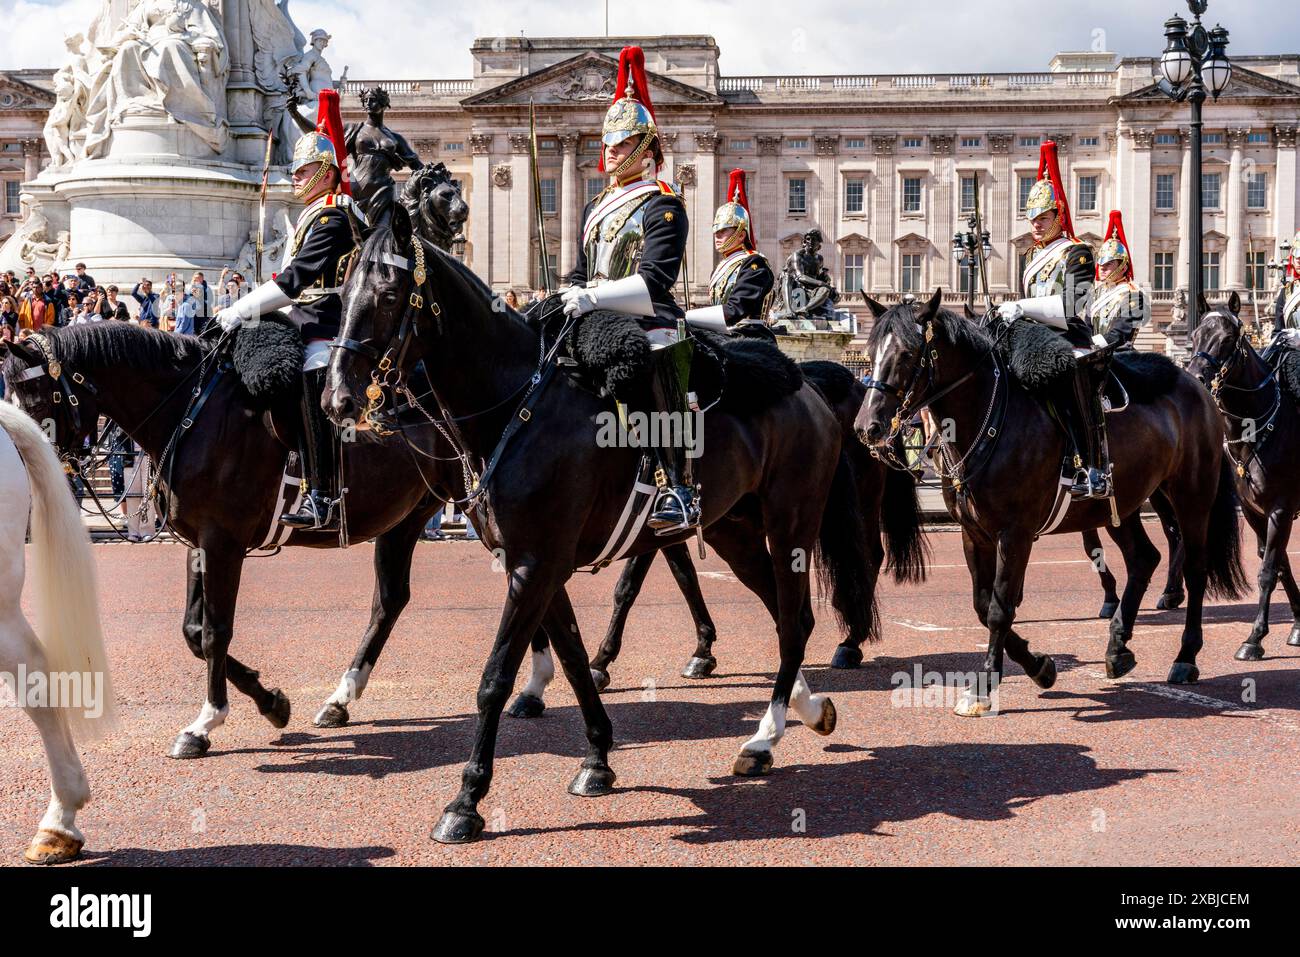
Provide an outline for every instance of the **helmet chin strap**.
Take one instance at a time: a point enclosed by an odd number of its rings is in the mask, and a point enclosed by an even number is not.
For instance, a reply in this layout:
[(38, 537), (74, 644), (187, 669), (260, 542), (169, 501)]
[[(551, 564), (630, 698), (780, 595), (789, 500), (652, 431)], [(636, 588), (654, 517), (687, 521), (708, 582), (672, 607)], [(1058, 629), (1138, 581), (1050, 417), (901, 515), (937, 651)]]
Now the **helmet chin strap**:
[(327, 161), (322, 160), (318, 169), (311, 179), (303, 187), (295, 189), (295, 197), (299, 199), (304, 199), (314, 191), (332, 167), (332, 164)]
[(726, 255), (740, 248), (744, 243), (747, 235), (745, 230), (735, 227), (732, 235), (723, 245), (719, 251), (721, 254)]
[[(627, 176), (628, 171), (632, 169), (644, 155), (652, 140), (652, 134), (647, 133), (642, 136), (641, 143), (627, 158), (616, 167), (610, 175), (620, 185), (632, 178)], [(637, 177), (644, 175), (645, 170), (643, 165)]]

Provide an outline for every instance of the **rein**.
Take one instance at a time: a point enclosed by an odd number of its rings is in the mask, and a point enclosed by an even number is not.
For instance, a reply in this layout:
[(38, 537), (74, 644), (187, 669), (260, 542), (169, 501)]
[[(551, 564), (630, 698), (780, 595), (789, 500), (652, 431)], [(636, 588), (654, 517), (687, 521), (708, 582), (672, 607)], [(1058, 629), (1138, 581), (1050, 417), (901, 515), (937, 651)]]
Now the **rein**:
[[(1202, 359), (1214, 372), (1213, 380), (1208, 385), (1211, 396), (1221, 414), (1227, 419), (1243, 424), (1248, 421), (1253, 422), (1252, 438), (1225, 439), (1225, 453), (1234, 466), (1238, 476), (1253, 485), (1248, 466), (1253, 462), (1257, 462), (1268, 439), (1274, 432), (1275, 420), (1282, 407), (1282, 393), (1276, 370), (1272, 367), (1260, 383), (1254, 386), (1239, 386), (1228, 383), (1225, 378), (1247, 355), (1247, 350), (1253, 351), (1239, 331), (1231, 354), (1223, 361), (1201, 349), (1192, 357)], [(1241, 416), (1228, 411), (1224, 406), (1223, 393), (1229, 391), (1252, 394), (1263, 390), (1271, 384), (1274, 392), (1271, 409), (1261, 422), (1256, 416)], [(1253, 447), (1253, 452), (1239, 459), (1232, 455), (1231, 445)], [(1260, 469), (1265, 471), (1261, 462)]]

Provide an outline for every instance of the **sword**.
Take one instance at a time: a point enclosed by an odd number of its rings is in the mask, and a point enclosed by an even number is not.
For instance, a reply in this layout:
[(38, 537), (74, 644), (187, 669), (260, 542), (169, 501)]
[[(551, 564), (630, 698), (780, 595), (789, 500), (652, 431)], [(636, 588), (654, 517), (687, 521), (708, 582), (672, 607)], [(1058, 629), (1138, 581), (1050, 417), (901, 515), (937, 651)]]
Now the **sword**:
[(973, 172), (974, 198), (974, 215), (976, 223), (976, 236), (978, 247), (974, 252), (978, 260), (981, 286), (986, 306), (986, 315), (993, 310), (987, 275), (987, 265), (982, 246), (983, 232), (982, 217), (980, 205), (979, 180), (978, 172)]
[(274, 129), (268, 131), (266, 145), (259, 200), (259, 215), (258, 228), (255, 245), (256, 255), (254, 267), (254, 276), (255, 282), (258, 286), (262, 285), (262, 279), (266, 214), (266, 202), (274, 139)]
[(554, 289), (546, 247), (544, 214), (540, 196), (540, 174), (538, 162), (538, 151), (535, 120), (535, 103), (530, 99), (529, 115), (530, 127), (530, 161), (533, 186), (533, 194), (538, 233), (539, 267), (539, 274), (542, 284), (548, 295), (552, 293)]
[(1248, 272), (1250, 293), (1254, 316), (1254, 325), (1257, 335), (1260, 328), (1257, 291), (1255, 277), (1256, 276), (1254, 262), (1253, 234), (1249, 224), (1247, 228), (1248, 238), (1248, 245), (1249, 265)]
[[(680, 274), (682, 278), (683, 290), (683, 301), (684, 307), (688, 312), (691, 308), (689, 274), (689, 235), (682, 255)], [(684, 206), (686, 185), (678, 178), (677, 183)], [(685, 325), (684, 321), (679, 320), (679, 336), (685, 337)]]

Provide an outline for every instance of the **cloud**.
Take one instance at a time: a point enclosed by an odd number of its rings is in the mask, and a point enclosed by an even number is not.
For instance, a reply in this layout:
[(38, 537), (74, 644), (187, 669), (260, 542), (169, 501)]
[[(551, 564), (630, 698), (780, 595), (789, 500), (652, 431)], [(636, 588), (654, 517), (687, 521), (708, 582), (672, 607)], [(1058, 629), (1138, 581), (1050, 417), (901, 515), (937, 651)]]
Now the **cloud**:
[[(1163, 20), (1174, 12), (1187, 12), (1180, 0), (1135, 0), (1109, 5), (1046, 3), (1041, 0), (989, 0), (960, 4), (945, 0), (797, 0), (658, 0), (648, 3), (611, 2), (610, 30), (613, 35), (710, 34), (719, 42), (723, 74), (780, 73), (1008, 72), (1044, 70), (1054, 52), (1103, 48), (1129, 56), (1157, 56), (1163, 46)], [(304, 33), (322, 26), (334, 35), (328, 57), (338, 75), (346, 65), (352, 79), (470, 77), (472, 68), (469, 46), (479, 36), (599, 36), (604, 34), (605, 5), (585, 0), (461, 0), (431, 6), (426, 0), (290, 0), (290, 11)], [(0, 68), (56, 66), (61, 62), (62, 34), (84, 28), (101, 0), (0, 0)], [(1281, 0), (1253, 0), (1249, 5), (1212, 0), (1207, 22), (1222, 22), (1231, 30), (1230, 54), (1282, 54), (1300, 50), (1300, 21), (1292, 4)]]

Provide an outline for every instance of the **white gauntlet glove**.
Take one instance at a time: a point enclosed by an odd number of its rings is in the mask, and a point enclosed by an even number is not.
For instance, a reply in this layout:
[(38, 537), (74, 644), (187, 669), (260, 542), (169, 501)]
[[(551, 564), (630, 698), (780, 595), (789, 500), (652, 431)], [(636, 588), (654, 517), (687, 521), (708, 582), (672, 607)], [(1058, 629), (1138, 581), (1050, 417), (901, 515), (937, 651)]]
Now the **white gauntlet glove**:
[(646, 282), (639, 274), (587, 287), (571, 287), (562, 293), (565, 314), (569, 316), (581, 316), (598, 308), (636, 316), (650, 317), (655, 315), (653, 303)]
[(724, 307), (720, 304), (686, 310), (685, 319), (689, 325), (717, 333), (725, 333), (729, 331), (725, 318)]
[(997, 307), (999, 318), (1008, 323), (1014, 322), (1024, 316), (1024, 311), (1018, 300), (1013, 300), (999, 304)]
[(564, 305), (563, 311), (566, 316), (575, 317), (583, 315), (592, 311), (596, 308), (596, 299), (593, 291), (581, 286), (573, 286), (561, 292), (561, 298)]
[(259, 317), (263, 314), (291, 305), (292, 301), (275, 281), (267, 281), (230, 306), (223, 309), (217, 314), (216, 319), (223, 331), (229, 332), (240, 327), (244, 321)]

